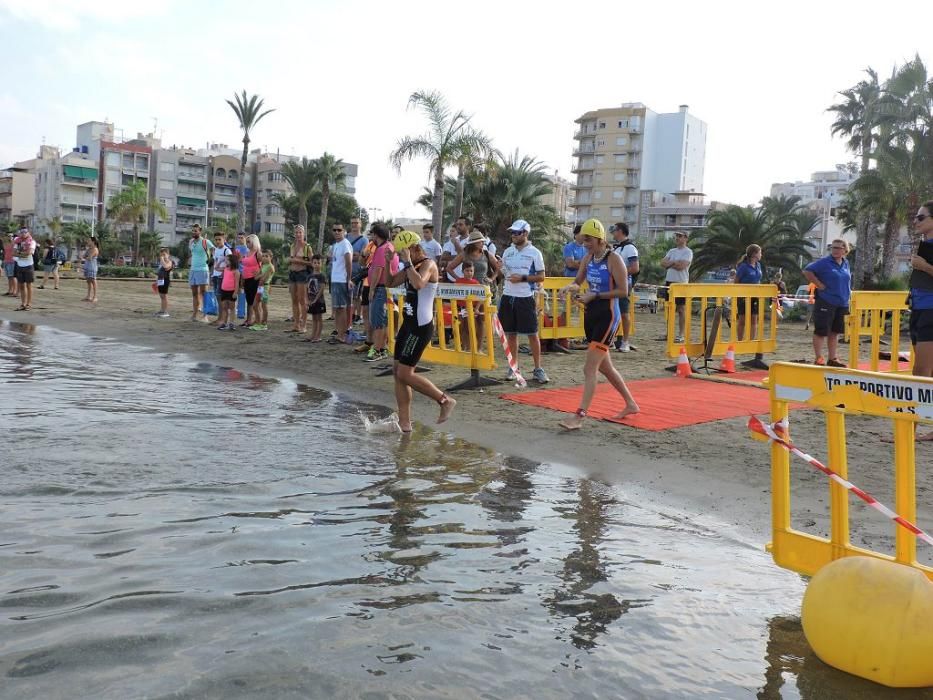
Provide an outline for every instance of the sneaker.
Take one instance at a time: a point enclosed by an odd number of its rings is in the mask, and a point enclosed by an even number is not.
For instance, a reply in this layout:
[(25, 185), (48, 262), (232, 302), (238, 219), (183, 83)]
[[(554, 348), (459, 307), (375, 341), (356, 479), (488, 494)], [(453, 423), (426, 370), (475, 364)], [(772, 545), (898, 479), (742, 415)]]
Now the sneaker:
[(819, 366), (824, 366), (826, 365), (826, 361), (824, 357), (820, 356), (819, 355), (816, 359), (814, 364), (815, 364)]
[(170, 318), (170, 314), (166, 312), (161, 312), (156, 315), (160, 318)]
[(384, 361), (388, 359), (388, 352), (384, 349), (375, 352), (372, 356), (368, 356), (365, 360), (367, 362), (375, 362)]
[(369, 353), (372, 349), (371, 343), (364, 342), (352, 349), (356, 353)]
[(616, 348), (618, 352), (627, 353), (631, 350), (630, 346), (628, 342), (623, 340), (624, 341), (619, 342)]
[(250, 326), (249, 325), (249, 330), (257, 331), (261, 331), (268, 330), (268, 326), (264, 324), (254, 324)]
[(516, 374), (510, 367), (505, 378), (505, 380), (510, 382), (515, 380), (516, 378)]
[(682, 336), (676, 336), (675, 339), (675, 343), (680, 344), (684, 343), (685, 341), (684, 337)]
[(370, 346), (366, 354), (365, 360), (368, 361), (372, 360), (373, 357), (378, 354), (379, 351), (373, 346)]
[(231, 331), (235, 331), (237, 330), (236, 326), (232, 323), (228, 323), (226, 326), (226, 330)]
[(549, 382), (549, 378), (543, 369), (539, 367), (534, 369), (532, 375), (535, 381), (542, 384)]
[(826, 363), (827, 366), (832, 367), (840, 368), (847, 367), (847, 365), (836, 358), (830, 358)]

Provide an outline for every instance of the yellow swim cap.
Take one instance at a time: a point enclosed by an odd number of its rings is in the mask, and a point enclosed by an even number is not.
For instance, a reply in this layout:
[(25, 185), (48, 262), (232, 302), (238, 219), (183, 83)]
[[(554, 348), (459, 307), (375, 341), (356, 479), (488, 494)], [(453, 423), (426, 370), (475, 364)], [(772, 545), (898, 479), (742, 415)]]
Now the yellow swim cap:
[(585, 221), (581, 228), (580, 232), (582, 235), (604, 240), (606, 239), (606, 233), (603, 224), (598, 219), (592, 218)]
[(408, 248), (412, 246), (420, 244), (422, 238), (416, 233), (411, 231), (403, 230), (396, 235), (393, 240), (393, 245), (396, 250), (400, 250)]

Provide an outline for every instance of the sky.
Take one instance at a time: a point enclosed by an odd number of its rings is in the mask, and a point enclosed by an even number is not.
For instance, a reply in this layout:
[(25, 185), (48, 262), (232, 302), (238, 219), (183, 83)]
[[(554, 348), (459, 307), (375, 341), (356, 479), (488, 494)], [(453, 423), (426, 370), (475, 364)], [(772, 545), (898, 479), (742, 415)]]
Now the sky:
[(831, 137), (829, 106), (871, 66), (883, 77), (918, 53), (933, 73), (933, 43), (929, 39), (929, 5), (905, 0), (885, 2), (666, 2), (662, 5), (599, 0), (577, 3), (472, 0), (466, 3), (287, 0), (248, 1), (112, 0), (0, 0), (0, 34), (4, 48), (0, 101), (0, 167), (34, 156), (42, 142), (71, 150), (77, 123), (108, 119), (128, 138), (155, 128), (164, 145), (203, 147), (209, 142), (242, 146), (237, 120), (224, 100), (245, 89), (276, 109), (254, 129), (252, 147), (314, 157), (326, 151), (359, 166), (356, 200), (379, 218), (422, 217), (427, 213), (414, 202), (429, 182), (428, 163), (415, 160), (396, 173), (387, 160), (400, 137), (424, 133), (428, 124), (418, 112), (406, 109), (409, 95), (418, 90), (440, 90), (455, 109), (465, 110), (501, 151), (532, 155), (571, 181), (574, 119), (589, 110), (640, 101), (657, 112), (673, 112), (682, 104), (708, 124), (705, 193), (712, 200), (751, 205), (769, 193), (772, 182), (807, 180), (812, 173), (853, 159), (840, 139)]

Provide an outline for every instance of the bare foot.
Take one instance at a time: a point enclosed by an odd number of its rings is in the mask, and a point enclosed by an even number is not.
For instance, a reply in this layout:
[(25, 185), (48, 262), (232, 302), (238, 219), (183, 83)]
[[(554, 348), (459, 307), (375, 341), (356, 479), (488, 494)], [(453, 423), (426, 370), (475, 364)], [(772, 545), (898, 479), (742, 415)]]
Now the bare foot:
[(585, 417), (574, 414), (570, 417), (558, 423), (560, 426), (569, 431), (578, 430), (582, 427)]
[(400, 431), (404, 434), (410, 434), (412, 431), (412, 426), (411, 422), (403, 423), (399, 422), (399, 427)]
[(437, 420), (437, 424), (444, 423), (451, 415), (456, 405), (456, 400), (449, 396), (445, 395), (445, 400), (440, 405), (440, 412)]
[(625, 408), (617, 414), (612, 417), (615, 420), (621, 419), (627, 417), (627, 416), (636, 414), (640, 412), (640, 410), (637, 404), (627, 404)]

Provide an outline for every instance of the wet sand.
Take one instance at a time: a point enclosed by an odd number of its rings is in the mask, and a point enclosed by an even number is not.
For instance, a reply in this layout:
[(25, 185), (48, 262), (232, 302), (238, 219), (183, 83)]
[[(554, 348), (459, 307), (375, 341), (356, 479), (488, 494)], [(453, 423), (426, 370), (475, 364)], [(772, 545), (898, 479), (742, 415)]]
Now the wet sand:
[[(565, 414), (499, 399), (499, 394), (518, 391), (506, 383), (479, 391), (458, 391), (456, 413), (441, 429), (484, 446), (529, 459), (572, 465), (594, 477), (625, 485), (630, 495), (696, 512), (710, 513), (737, 526), (752, 543), (763, 547), (770, 537), (770, 458), (767, 446), (750, 438), (743, 417), (653, 433), (597, 420), (587, 421), (582, 430), (570, 433), (557, 426)], [(218, 332), (212, 324), (192, 322), (190, 292), (183, 281), (172, 281), (170, 319), (155, 318), (159, 300), (150, 287), (152, 280), (100, 280), (98, 304), (82, 302), (86, 287), (82, 279), (67, 279), (59, 291), (35, 289), (32, 312), (15, 312), (18, 300), (0, 296), (0, 318), (110, 338), (162, 352), (183, 352), (197, 359), (235, 366), (242, 370), (284, 376), (363, 401), (394, 407), (392, 377), (374, 377), (375, 371), (347, 346), (302, 342), (307, 336), (285, 333), (290, 307), (287, 288), (272, 288), (269, 331)], [(880, 442), (891, 431), (888, 423), (879, 419), (851, 418), (848, 442), (850, 480), (893, 508), (892, 446)], [(627, 380), (669, 376), (663, 343), (654, 339), (663, 333), (663, 316), (638, 311), (633, 353), (613, 353), (612, 359)], [(795, 527), (818, 535), (829, 532), (827, 478), (802, 465), (793, 467), (792, 516)], [(885, 552), (894, 552), (894, 524), (852, 499), (852, 543)], [(818, 458), (827, 458), (822, 417), (815, 411), (794, 411), (790, 421), (797, 444)], [(917, 446), (918, 526), (931, 530), (933, 525), (933, 496), (928, 487), (933, 457), (933, 443)], [(583, 352), (545, 355), (543, 364), (551, 380), (549, 388), (581, 385)], [(779, 329), (779, 352), (766, 360), (797, 360), (811, 357), (810, 335), (799, 322), (787, 322)], [(442, 388), (467, 379), (467, 369), (433, 365), (429, 377)], [(412, 417), (431, 426), (437, 417), (437, 405), (416, 395)], [(492, 376), (504, 377), (506, 365), (500, 349)], [(521, 355), (522, 369), (531, 370), (530, 356)], [(932, 563), (933, 556), (920, 550), (921, 562)], [(329, 335), (334, 323), (325, 320), (324, 334)], [(140, 355), (140, 372), (146, 372), (145, 354)]]

